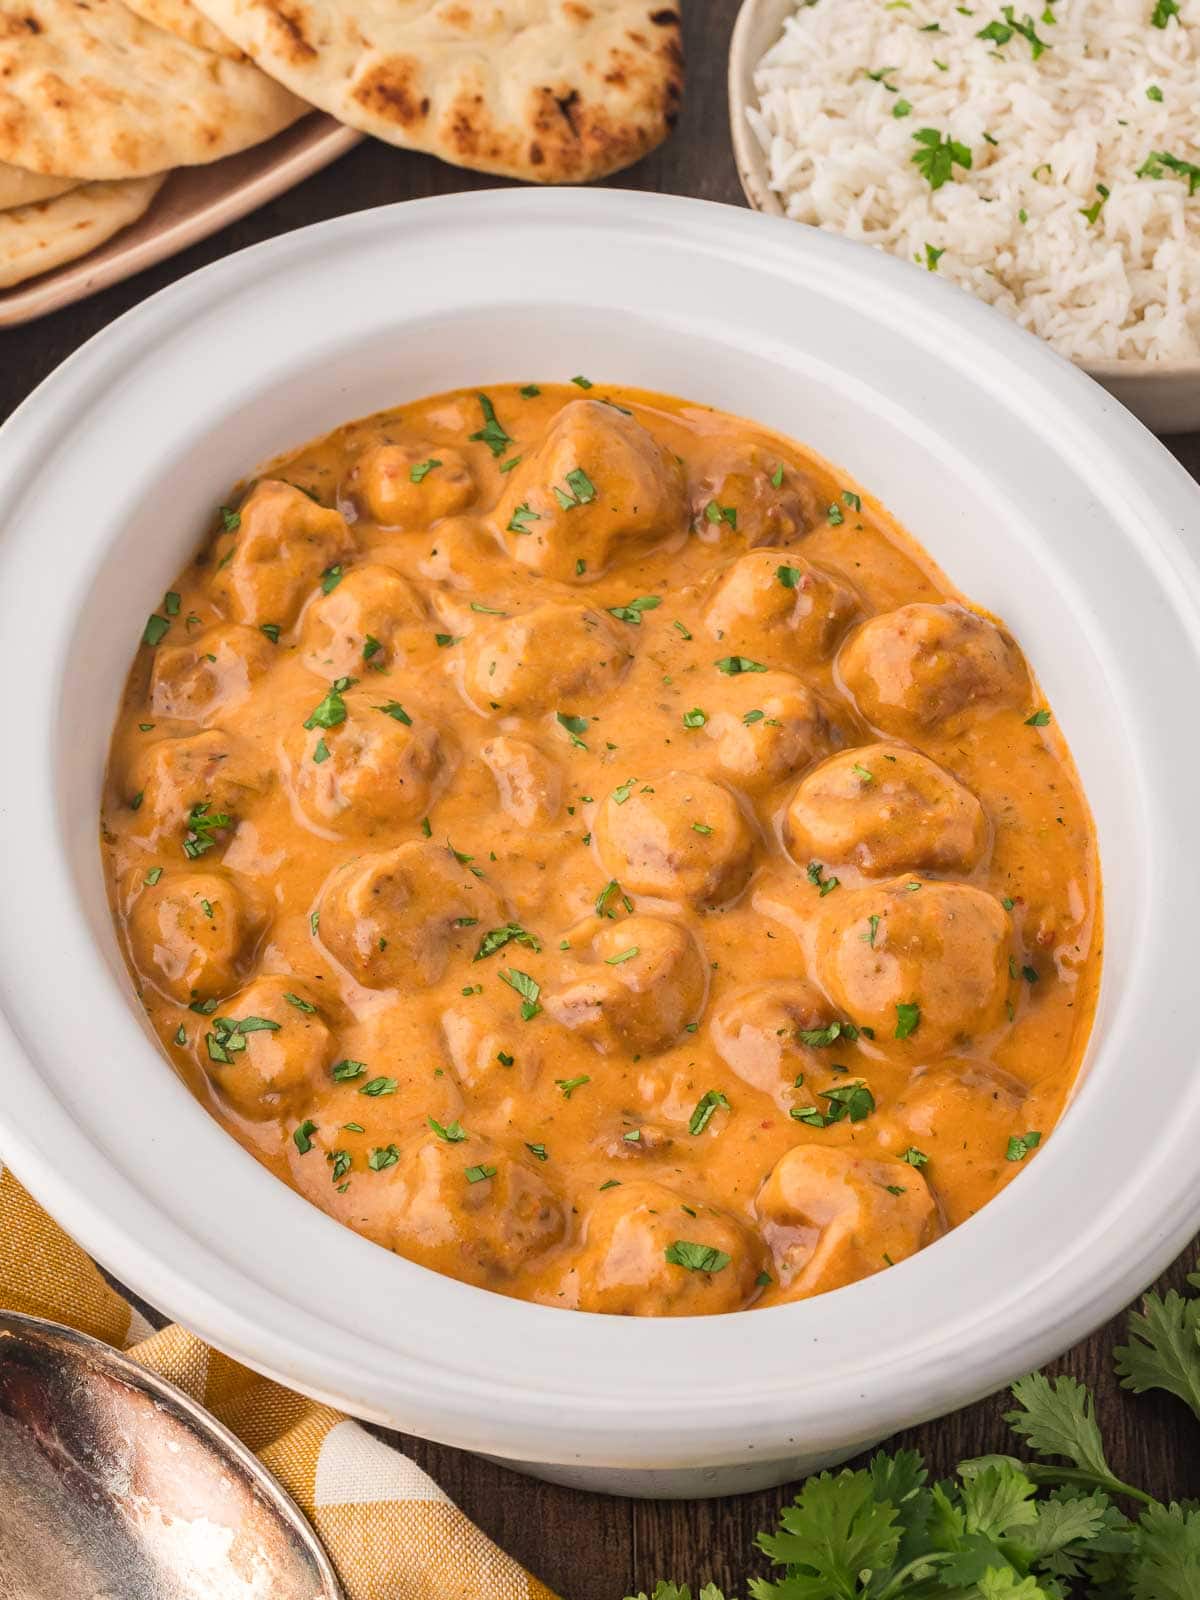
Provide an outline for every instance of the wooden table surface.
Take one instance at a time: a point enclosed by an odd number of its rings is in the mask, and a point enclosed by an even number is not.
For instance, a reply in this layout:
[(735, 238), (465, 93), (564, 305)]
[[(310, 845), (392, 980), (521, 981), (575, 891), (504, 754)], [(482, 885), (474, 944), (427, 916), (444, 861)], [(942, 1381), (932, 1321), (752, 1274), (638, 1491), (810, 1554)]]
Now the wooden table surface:
[[(725, 1500), (665, 1503), (615, 1500), (546, 1486), (452, 1449), (409, 1439), (403, 1445), (489, 1534), (568, 1600), (617, 1600), (666, 1576), (695, 1584), (710, 1578), (742, 1594), (747, 1576), (767, 1569), (751, 1550), (756, 1531), (771, 1526), (790, 1493), (785, 1489)], [(113, 318), (174, 279), (242, 247), (314, 221), (398, 200), (495, 185), (494, 181), (368, 141), (325, 172), (202, 244), (105, 293), (26, 327), (0, 333), (0, 417), (4, 416), (56, 365)], [(682, 122), (666, 146), (615, 181), (614, 186), (693, 195), (734, 204), (743, 203), (730, 151), (724, 78), (728, 39), (738, 0), (684, 0), (687, 16), (688, 89)], [(1200, 1496), (1200, 1427), (1178, 1402), (1156, 1394), (1135, 1398), (1120, 1390), (1112, 1377), (1111, 1349), (1124, 1338), (1122, 1317), (1065, 1356), (1057, 1365), (1094, 1385), (1113, 1464), (1121, 1476), (1166, 1497)], [(961, 1457), (1009, 1447), (999, 1396), (895, 1440), (924, 1451), (937, 1474), (949, 1472)], [(1200, 481), (1200, 434), (1167, 442)], [(1194, 1250), (1164, 1280), (1180, 1287)]]

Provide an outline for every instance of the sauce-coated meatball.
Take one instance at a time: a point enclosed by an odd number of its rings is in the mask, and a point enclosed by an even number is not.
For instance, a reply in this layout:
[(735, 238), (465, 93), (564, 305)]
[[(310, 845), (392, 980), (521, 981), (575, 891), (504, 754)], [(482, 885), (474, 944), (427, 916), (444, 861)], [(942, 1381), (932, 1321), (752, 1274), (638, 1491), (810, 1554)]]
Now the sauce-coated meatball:
[(163, 874), (140, 890), (129, 917), (130, 952), (140, 974), (164, 994), (182, 1004), (218, 998), (235, 990), (252, 955), (260, 924), (231, 877), (207, 872)]
[(505, 713), (535, 714), (552, 710), (570, 711), (577, 701), (592, 699), (616, 687), (633, 659), (625, 641), (611, 622), (600, 613), (583, 606), (550, 602), (514, 617), (497, 619), (473, 632), (465, 644), (464, 687), (471, 704), (486, 715), (496, 708)]
[(258, 977), (212, 1016), (200, 1054), (204, 1067), (226, 1101), (238, 1112), (253, 1120), (265, 1120), (289, 1114), (294, 1101), (306, 1099), (322, 1080), (332, 1055), (332, 1038), (312, 995), (293, 979), (275, 976)]
[(705, 605), (705, 623), (711, 635), (731, 650), (771, 666), (798, 669), (827, 659), (857, 607), (857, 598), (840, 580), (783, 549), (757, 549), (742, 556), (724, 570)]
[(840, 653), (838, 663), (843, 681), (866, 720), (889, 734), (918, 740), (925, 734), (951, 734), (960, 726), (963, 715), (1021, 704), (1029, 697), (1030, 685), (1025, 663), (1012, 639), (992, 622), (960, 605), (915, 603), (870, 619), (852, 635)]
[(815, 488), (806, 475), (757, 444), (748, 445), (737, 439), (720, 439), (709, 447), (702, 476), (691, 486), (693, 521), (699, 536), (708, 543), (733, 538), (750, 547), (793, 544), (821, 519)]
[(835, 1006), (859, 1026), (873, 1027), (878, 1043), (892, 1048), (901, 1039), (907, 1052), (934, 1055), (990, 1031), (1003, 1020), (1012, 930), (1008, 914), (993, 895), (968, 885), (903, 879), (855, 890), (842, 889), (821, 899), (816, 926), (816, 975)]
[(942, 1199), (948, 1224), (955, 1227), (977, 1209), (971, 1179), (984, 1179), (983, 1194), (989, 1193), (997, 1175), (1005, 1175), (1008, 1138), (1026, 1132), (1029, 1123), (1022, 1110), (1026, 1098), (1025, 1085), (987, 1062), (959, 1058), (944, 1061), (915, 1073), (886, 1120), (891, 1130), (879, 1138), (899, 1155), (911, 1148), (930, 1159), (923, 1171), (936, 1190), (940, 1172), (953, 1173), (956, 1180)]
[(686, 1027), (698, 1020), (704, 1004), (708, 977), (694, 937), (682, 924), (662, 918), (634, 915), (606, 925), (592, 938), (592, 963), (582, 963), (544, 998), (547, 1012), (557, 1021), (588, 1039), (603, 1053), (654, 1054), (681, 1038)]
[(632, 559), (672, 539), (683, 542), (688, 518), (683, 472), (675, 456), (632, 417), (598, 401), (577, 400), (562, 407), (541, 445), (514, 471), (495, 515), (509, 552), (520, 563), (545, 576), (572, 583), (599, 578), (614, 562)]
[(607, 797), (597, 813), (596, 832), (601, 860), (611, 876), (619, 880), (626, 891), (706, 907), (724, 905), (742, 891), (753, 869), (754, 838), (737, 801), (728, 789), (693, 773), (671, 772), (646, 782), (622, 785)]
[(833, 735), (820, 702), (801, 680), (783, 672), (762, 674), (741, 674), (733, 678), (722, 696), (723, 705), (708, 716), (707, 733), (714, 744), (716, 763), (722, 774), (741, 787), (752, 791), (768, 788), (828, 751)]
[(411, 530), (423, 528), (443, 517), (460, 514), (476, 500), (477, 489), (470, 466), (460, 451), (423, 440), (400, 443), (381, 443), (368, 447), (360, 456), (351, 474), (350, 488), (366, 515), (381, 525)]
[(782, 1109), (789, 1109), (795, 1101), (796, 1079), (826, 1065), (816, 1047), (805, 1046), (801, 1033), (826, 1031), (836, 1019), (827, 999), (811, 984), (800, 978), (775, 980), (731, 993), (714, 1012), (708, 1033), (718, 1056), (744, 1081), (773, 1098)]
[(331, 729), (297, 727), (288, 736), (292, 787), (298, 809), (315, 828), (368, 831), (425, 816), (444, 766), (437, 730), (417, 714), (410, 724), (359, 698), (346, 721)]
[(366, 672), (403, 664), (405, 632), (419, 627), (431, 632), (422, 600), (413, 585), (397, 571), (383, 564), (369, 563), (354, 568), (327, 594), (319, 594), (306, 610), (303, 621), (304, 663), (321, 677), (362, 676)]
[(325, 574), (354, 554), (354, 542), (345, 521), (337, 511), (320, 506), (300, 490), (280, 480), (260, 480), (240, 509), (240, 527), (217, 540), (216, 565), (210, 585), (212, 596), (231, 620), (256, 626), (271, 625), (285, 629), (294, 622), (302, 604)]
[(501, 924), (500, 910), (492, 891), (458, 862), (448, 846), (415, 839), (386, 852), (354, 857), (332, 876), (321, 895), (318, 935), (328, 951), (365, 987), (383, 989), (407, 983), (431, 985), (441, 978), (452, 950), (471, 951), (479, 944), (479, 924), (489, 927)]
[[(353, 1139), (339, 1132), (322, 1130), (321, 1140), (307, 1156), (291, 1163), (299, 1184), (310, 1199), (380, 1245), (432, 1269), (483, 1287), (502, 1290), (513, 1275), (556, 1244), (566, 1230), (563, 1205), (547, 1177), (522, 1155), (472, 1134), (460, 1141), (445, 1141), (430, 1131), (395, 1145)], [(343, 1193), (330, 1179), (330, 1168), (320, 1160), (321, 1145), (335, 1142), (351, 1153), (352, 1164), (342, 1173)], [(372, 1168), (370, 1148), (376, 1152)]]
[(234, 624), (214, 626), (198, 636), (176, 644), (162, 643), (155, 653), (151, 682), (151, 710), (160, 717), (205, 722), (244, 701), (252, 684), (270, 669), (277, 647), (259, 630)]
[(545, 826), (559, 815), (562, 799), (562, 773), (555, 763), (535, 746), (526, 741), (500, 735), (480, 746), (480, 755), (494, 778), (501, 809), (522, 827)]
[(875, 1273), (915, 1253), (938, 1234), (939, 1226), (935, 1202), (920, 1172), (904, 1162), (883, 1156), (865, 1156), (844, 1148), (806, 1144), (789, 1151), (775, 1166), (760, 1192), (756, 1211), (774, 1258), (780, 1299), (793, 1299), (824, 1292)]
[(735, 1311), (748, 1304), (756, 1294), (756, 1281), (767, 1260), (761, 1242), (734, 1216), (650, 1181), (625, 1181), (597, 1195), (584, 1221), (583, 1244), (573, 1272), (580, 1310), (622, 1315), (679, 1316)]
[(899, 745), (875, 744), (846, 751), (830, 758), (803, 778), (788, 807), (784, 832), (794, 860), (805, 867), (813, 859), (833, 865), (850, 864), (868, 876), (885, 876), (905, 870), (968, 872), (980, 862), (989, 844), (989, 823), (978, 800), (946, 770), (918, 752)]
[[(227, 838), (245, 804), (263, 792), (267, 779), (245, 742), (216, 728), (196, 734), (157, 740), (143, 751), (131, 773), (134, 792), (142, 797), (138, 802), (138, 822), (150, 832), (180, 831), (181, 845), (190, 857), (207, 853), (206, 838), (218, 844)], [(201, 805), (206, 808), (199, 837), (188, 821)], [(229, 819), (217, 825), (217, 817)]]

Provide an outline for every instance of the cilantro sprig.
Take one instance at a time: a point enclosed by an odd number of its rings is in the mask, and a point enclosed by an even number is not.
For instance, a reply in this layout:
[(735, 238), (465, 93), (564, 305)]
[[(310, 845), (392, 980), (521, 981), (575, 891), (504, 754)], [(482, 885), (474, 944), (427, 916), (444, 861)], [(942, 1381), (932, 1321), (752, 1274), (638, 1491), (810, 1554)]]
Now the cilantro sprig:
[[(780, 1516), (778, 1528), (756, 1542), (778, 1571), (771, 1579), (751, 1579), (747, 1600), (1067, 1600), (1189, 1600), (1200, 1592), (1200, 1508), (1193, 1502), (1164, 1502), (1118, 1477), (1108, 1460), (1090, 1389), (1073, 1377), (1032, 1374), (1012, 1386), (1014, 1405), (1004, 1419), (1036, 1460), (1000, 1454), (961, 1461), (953, 1478), (931, 1484), (924, 1460), (915, 1451), (879, 1452), (864, 1467), (814, 1475)], [(1129, 1320), (1130, 1344), (1116, 1350), (1117, 1371), (1132, 1390), (1163, 1389), (1181, 1398), (1200, 1419), (1200, 1299), (1172, 1292), (1149, 1296)], [(662, 1583), (626, 1600), (693, 1600), (688, 1584)], [(715, 1584), (696, 1590), (696, 1600), (728, 1600)], [(1200, 1272), (1187, 1280), (1200, 1291)]]

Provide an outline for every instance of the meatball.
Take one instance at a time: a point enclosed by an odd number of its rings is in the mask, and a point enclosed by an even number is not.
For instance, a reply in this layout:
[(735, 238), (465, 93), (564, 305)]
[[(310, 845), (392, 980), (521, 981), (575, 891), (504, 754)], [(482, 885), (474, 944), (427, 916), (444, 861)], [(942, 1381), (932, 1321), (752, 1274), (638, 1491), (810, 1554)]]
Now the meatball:
[(782, 1110), (792, 1108), (798, 1078), (824, 1066), (817, 1048), (804, 1045), (803, 1032), (825, 1032), (837, 1019), (826, 998), (811, 984), (800, 978), (775, 980), (732, 992), (713, 1013), (708, 1035), (719, 1056), (740, 1079), (773, 1098)]
[(592, 963), (578, 963), (569, 977), (545, 996), (545, 1007), (550, 1017), (586, 1038), (602, 1053), (654, 1054), (673, 1044), (700, 1015), (706, 998), (707, 976), (700, 951), (690, 932), (679, 922), (636, 914), (604, 926), (591, 940)]
[(493, 1012), (483, 1013), (469, 1001), (448, 1007), (440, 1018), (445, 1050), (459, 1083), (472, 1092), (494, 1087), (502, 1095), (512, 1092), (529, 1093), (541, 1076), (542, 1058), (538, 1030), (533, 1029), (514, 1012), (498, 1015)]
[(213, 999), (232, 992), (242, 980), (246, 964), (252, 959), (261, 924), (232, 878), (214, 872), (172, 872), (161, 875), (141, 890), (129, 916), (129, 933), (132, 958), (139, 973), (166, 996), (182, 1004)]
[(354, 541), (341, 514), (315, 503), (308, 495), (282, 480), (260, 480), (240, 508), (240, 527), (218, 539), (216, 568), (209, 584), (213, 598), (231, 620), (256, 626), (269, 625), (287, 629), (295, 620), (303, 603), (320, 580), (354, 553)]
[(1031, 688), (1024, 660), (1012, 639), (994, 623), (960, 605), (916, 603), (870, 619), (857, 630), (839, 653), (839, 673), (865, 719), (888, 734), (919, 740), (923, 734), (952, 734), (961, 727), (966, 715), (1024, 703)]
[(362, 676), (367, 669), (379, 670), (404, 663), (403, 637), (406, 631), (423, 625), (429, 631), (424, 603), (411, 583), (389, 566), (371, 563), (353, 568), (328, 594), (319, 594), (304, 613), (303, 636), (305, 665), (322, 677)]
[(466, 641), (463, 662), (465, 694), (475, 709), (487, 714), (496, 707), (507, 713), (535, 714), (560, 709), (569, 710), (576, 701), (593, 698), (612, 690), (625, 673), (633, 658), (615, 626), (602, 614), (582, 606), (548, 602), (520, 615), (496, 620), (474, 631)]
[(204, 1066), (224, 1098), (237, 1112), (253, 1120), (267, 1120), (289, 1114), (323, 1079), (332, 1055), (332, 1038), (312, 996), (291, 978), (261, 975), (212, 1017), (205, 1039)]
[(877, 744), (845, 751), (824, 762), (802, 780), (787, 808), (785, 834), (791, 854), (802, 866), (815, 859), (825, 863), (850, 864), (872, 878), (907, 870), (968, 872), (983, 858), (991, 837), (988, 820), (979, 801), (946, 770), (918, 752), (899, 745)]
[(247, 803), (265, 791), (267, 779), (246, 743), (220, 730), (214, 729), (182, 737), (157, 740), (142, 751), (131, 773), (141, 823), (152, 832), (180, 830), (182, 848), (189, 857), (195, 858), (224, 840)]
[(969, 885), (904, 879), (855, 890), (841, 890), (820, 899), (816, 927), (816, 975), (835, 1006), (860, 1026), (873, 1027), (879, 1044), (904, 1041), (904, 1049), (935, 1056), (965, 1040), (986, 1034), (1003, 1020), (1012, 930), (1008, 914), (992, 895)]
[(693, 523), (702, 541), (713, 543), (733, 536), (749, 547), (793, 544), (821, 519), (816, 489), (806, 475), (763, 446), (723, 437), (710, 445), (703, 475), (693, 484), (691, 494)]
[(704, 607), (704, 622), (712, 637), (740, 653), (768, 665), (790, 668), (811, 666), (829, 657), (858, 606), (857, 598), (848, 587), (825, 571), (781, 549), (755, 549), (733, 562), (718, 579)]
[(577, 1286), (578, 1309), (620, 1315), (685, 1316), (738, 1310), (750, 1303), (767, 1260), (762, 1244), (736, 1217), (650, 1181), (626, 1181), (597, 1195), (583, 1223), (583, 1244), (571, 1273)]
[[(504, 1289), (516, 1274), (559, 1242), (566, 1228), (563, 1204), (545, 1175), (521, 1154), (474, 1135), (451, 1143), (427, 1131), (400, 1144), (373, 1144), (374, 1154), (353, 1155), (341, 1178), (350, 1180), (341, 1195), (316, 1152), (292, 1163), (298, 1182), (309, 1198), (376, 1243), (438, 1272), (487, 1288)], [(341, 1143), (345, 1136), (331, 1133), (322, 1138)]]
[(323, 890), (319, 913), (319, 936), (326, 949), (365, 987), (379, 989), (416, 984), (428, 987), (441, 979), (452, 952), (473, 953), (479, 942), (479, 922), (489, 927), (501, 924), (500, 908), (490, 888), (459, 863), (450, 847), (416, 839), (384, 852), (354, 857), (333, 875)]
[(716, 763), (723, 775), (745, 789), (756, 790), (768, 788), (828, 751), (832, 735), (821, 704), (801, 680), (786, 673), (741, 674), (731, 679), (720, 709), (710, 715), (705, 729), (713, 743)]
[(794, 1299), (824, 1292), (868, 1276), (915, 1253), (940, 1232), (935, 1202), (921, 1174), (912, 1166), (886, 1156), (864, 1156), (848, 1149), (813, 1143), (793, 1148), (778, 1161), (760, 1191), (756, 1207), (763, 1234), (773, 1254), (781, 1298)]
[(477, 489), (471, 467), (458, 450), (421, 440), (399, 443), (382, 442), (369, 447), (359, 456), (350, 478), (351, 491), (367, 516), (382, 525), (412, 530), (424, 528), (440, 518), (460, 514), (477, 499)]
[(561, 408), (541, 445), (512, 473), (495, 516), (510, 554), (520, 563), (543, 576), (574, 584), (599, 578), (614, 562), (631, 560), (669, 542), (683, 543), (688, 516), (683, 474), (678, 459), (633, 418), (602, 402), (580, 399)]
[(292, 791), (301, 814), (315, 829), (370, 832), (389, 825), (413, 820), (427, 813), (444, 765), (437, 729), (421, 717), (407, 723), (369, 703), (358, 703), (348, 719), (332, 729), (298, 727), (288, 735)]
[(606, 871), (629, 892), (708, 907), (726, 904), (744, 889), (753, 868), (754, 838), (735, 797), (723, 786), (691, 773), (670, 772), (646, 784), (620, 785), (599, 808), (596, 825), (599, 852)]
[(204, 723), (245, 700), (253, 682), (262, 677), (274, 662), (275, 645), (258, 630), (234, 624), (214, 626), (195, 638), (172, 645), (164, 643), (155, 653), (151, 679), (151, 709), (157, 716)]
[(484, 742), (480, 749), (480, 755), (494, 778), (501, 809), (522, 828), (549, 825), (560, 814), (562, 794), (562, 776), (558, 767), (535, 746), (523, 740), (502, 736)]
[(956, 1226), (978, 1209), (979, 1190), (969, 1182), (976, 1177), (988, 1186), (981, 1191), (986, 1198), (997, 1171), (1004, 1168), (1008, 1139), (1029, 1126), (1022, 1110), (1027, 1093), (1022, 1082), (988, 1063), (956, 1057), (915, 1073), (894, 1105), (888, 1120), (894, 1130), (880, 1139), (901, 1154), (911, 1147), (930, 1158), (926, 1173), (937, 1188), (942, 1157), (955, 1180), (940, 1195), (949, 1226)]
[(511, 576), (502, 548), (492, 533), (480, 521), (466, 517), (452, 517), (439, 524), (433, 547), (416, 555), (415, 569), (419, 576), (442, 587), (448, 599), (454, 597), (454, 592), (465, 593), (469, 597), (478, 595), (489, 569), (494, 569), (498, 575)]

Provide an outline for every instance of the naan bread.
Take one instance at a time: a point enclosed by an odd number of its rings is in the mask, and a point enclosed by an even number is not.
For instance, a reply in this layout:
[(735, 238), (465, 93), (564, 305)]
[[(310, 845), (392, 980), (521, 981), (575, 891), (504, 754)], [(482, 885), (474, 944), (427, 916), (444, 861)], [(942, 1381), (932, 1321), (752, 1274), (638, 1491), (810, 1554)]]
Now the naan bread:
[(145, 213), (164, 179), (160, 175), (140, 179), (85, 184), (57, 198), (0, 212), (0, 289), (7, 288), (87, 254)]
[(426, 151), (462, 166), (547, 183), (582, 181), (608, 174), (634, 162), (666, 137), (677, 116), (683, 81), (680, 17), (674, 0), (195, 0), (203, 12), (272, 76), (343, 122), (401, 147)]
[(76, 178), (48, 176), (33, 173), (0, 161), (0, 211), (38, 203), (64, 193), (78, 186), (80, 180)]
[(157, 27), (200, 48), (208, 50), (233, 60), (245, 60), (245, 54), (187, 0), (124, 0), (132, 11)]
[(262, 141), (289, 125), (309, 109), (249, 62), (235, 62), (205, 51), (143, 21), (118, 0), (0, 0), (0, 159), (42, 174), (70, 174), (89, 179), (119, 179), (153, 174), (175, 166), (213, 161)]

